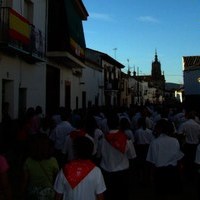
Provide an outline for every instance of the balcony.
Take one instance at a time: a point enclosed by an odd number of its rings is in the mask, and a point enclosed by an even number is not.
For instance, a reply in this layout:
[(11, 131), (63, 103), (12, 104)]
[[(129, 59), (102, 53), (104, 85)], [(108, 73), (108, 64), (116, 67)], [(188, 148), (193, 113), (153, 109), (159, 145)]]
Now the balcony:
[(113, 79), (115, 80), (106, 81), (105, 87), (106, 85), (105, 90), (110, 91), (115, 90), (119, 90), (119, 79)]
[[(47, 57), (52, 59), (56, 62), (62, 63), (64, 65), (69, 68), (74, 68), (79, 70), (86, 67), (85, 62), (85, 49), (80, 46), (77, 42), (70, 37), (69, 42), (70, 43), (66, 42), (69, 40), (62, 40), (61, 37), (57, 36), (54, 36), (54, 38), (58, 38), (58, 39), (54, 41), (53, 39), (47, 38), (49, 39), (48, 44), (51, 47), (48, 47), (46, 54)], [(79, 72), (74, 74), (78, 75), (82, 74), (82, 71), (80, 74)], [(58, 34), (60, 33), (58, 30)], [(54, 44), (55, 42), (56, 44), (56, 45)], [(62, 44), (62, 45), (60, 44), (61, 42)]]
[(32, 62), (31, 63), (44, 61), (45, 51), (45, 40), (41, 30), (40, 30), (33, 25), (29, 23), (29, 21), (21, 15), (14, 10), (10, 8), (6, 7), (1, 7), (0, 10), (0, 49), (13, 54), (19, 55), (28, 62)]

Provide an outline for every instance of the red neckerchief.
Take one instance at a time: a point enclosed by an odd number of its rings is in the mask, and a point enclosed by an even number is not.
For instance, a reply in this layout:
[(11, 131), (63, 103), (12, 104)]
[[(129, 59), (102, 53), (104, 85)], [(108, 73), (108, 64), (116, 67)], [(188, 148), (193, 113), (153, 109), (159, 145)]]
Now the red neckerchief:
[(89, 160), (74, 160), (64, 166), (63, 171), (66, 178), (69, 183), (73, 189), (84, 179), (95, 166), (96, 165)]
[(82, 129), (77, 129), (79, 130), (75, 130), (70, 133), (70, 136), (72, 140), (73, 140), (81, 136), (85, 136), (86, 134), (86, 132)]
[(108, 142), (115, 148), (119, 150), (120, 152), (125, 153), (127, 140), (127, 136), (121, 131), (117, 131), (116, 133), (108, 133), (105, 137)]

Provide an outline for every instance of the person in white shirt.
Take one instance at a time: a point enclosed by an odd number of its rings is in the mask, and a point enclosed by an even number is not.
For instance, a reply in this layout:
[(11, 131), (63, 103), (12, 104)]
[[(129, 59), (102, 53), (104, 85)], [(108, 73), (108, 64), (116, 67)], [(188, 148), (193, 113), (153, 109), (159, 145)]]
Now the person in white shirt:
[(104, 134), (103, 133), (98, 127), (95, 119), (93, 116), (90, 115), (83, 119), (81, 119), (81, 118), (77, 120), (76, 125), (76, 130), (73, 131), (68, 134), (65, 140), (64, 146), (63, 147), (62, 152), (65, 156), (65, 161), (69, 161), (74, 159), (73, 146), (73, 140), (78, 137), (81, 136), (85, 136), (89, 138), (93, 143), (94, 144), (93, 157), (93, 162), (98, 165), (99, 163), (99, 157), (97, 156), (100, 156), (98, 152), (99, 152), (99, 143)]
[(183, 123), (180, 126), (178, 130), (178, 134), (183, 134), (183, 135), (185, 138), (185, 143), (189, 144), (193, 144), (197, 145), (200, 141), (200, 126), (195, 120), (195, 115), (193, 111), (192, 111), (186, 114), (186, 116), (187, 120)]
[(137, 171), (137, 175), (138, 181), (144, 184), (148, 184), (146, 183), (149, 182), (150, 178), (150, 173), (149, 166), (147, 163), (146, 158), (149, 146), (149, 145), (154, 138), (155, 138), (152, 132), (152, 130), (148, 129), (146, 126), (145, 118), (142, 117), (138, 119), (137, 125), (138, 129), (136, 130), (134, 135), (135, 141), (136, 154), (137, 154), (136, 162), (136, 166), (135, 170)]
[(145, 118), (141, 118), (143, 117), (139, 118), (137, 123), (138, 125), (137, 124), (138, 129), (136, 130), (134, 135), (135, 139), (135, 144), (140, 145), (149, 145), (152, 140), (154, 139), (154, 134), (153, 136), (152, 130), (151, 130), (146, 127)]
[(131, 129), (131, 125), (130, 120), (126, 117), (121, 117), (119, 120), (119, 129), (123, 131), (124, 131), (124, 132), (127, 136), (129, 140), (131, 140), (134, 145), (135, 140), (133, 132)]
[(81, 136), (74, 139), (74, 150), (76, 157), (75, 159), (65, 164), (58, 174), (55, 181), (54, 185), (54, 189), (56, 193), (55, 200), (104, 200), (104, 192), (106, 191), (106, 187), (102, 173), (99, 167), (98, 167), (90, 160), (92, 155), (93, 149), (93, 144), (89, 137)]
[(148, 107), (144, 106), (141, 113), (141, 116), (145, 118), (146, 123), (146, 127), (149, 129), (153, 130), (154, 126), (154, 123), (152, 119), (151, 120), (152, 112)]
[(155, 127), (155, 131), (157, 132), (157, 138), (154, 139), (150, 144), (147, 155), (146, 160), (151, 163), (154, 170), (154, 174), (153, 175), (155, 182), (155, 191), (157, 195), (165, 195), (172, 194), (178, 192), (180, 192), (181, 188), (181, 185), (179, 169), (179, 164), (184, 155), (182, 151), (180, 150), (180, 146), (178, 140), (175, 138), (170, 136), (171, 134), (171, 128), (170, 123), (167, 119), (162, 119), (157, 122), (157, 123)]
[(198, 124), (195, 120), (195, 112), (193, 111), (189, 111), (191, 112), (187, 112), (186, 115), (187, 120), (183, 123), (180, 126), (178, 130), (178, 135), (182, 135), (184, 138), (183, 150), (185, 155), (185, 160), (184, 164), (185, 170), (185, 175), (187, 179), (193, 179), (195, 175), (194, 172), (195, 172), (194, 163), (195, 156), (196, 152), (197, 145), (199, 144), (200, 140), (200, 124)]
[[(86, 130), (81, 129), (77, 129), (73, 131), (68, 134), (65, 140), (64, 146), (63, 147), (62, 152), (64, 156), (64, 162), (68, 162), (75, 159), (75, 157), (73, 147), (74, 140), (78, 137), (83, 136), (88, 137), (93, 143), (94, 145), (94, 139), (89, 135), (84, 131)], [(95, 152), (95, 149), (92, 151)]]
[(108, 118), (108, 123), (110, 130), (110, 132), (106, 134), (104, 138), (102, 138), (101, 149), (101, 157), (100, 166), (102, 169), (104, 175), (105, 181), (107, 188), (105, 195), (106, 199), (110, 200), (114, 199), (117, 200), (128, 199), (129, 191), (129, 159), (132, 158), (132, 159), (136, 157), (135, 150), (132, 141), (127, 138), (126, 134), (122, 131), (118, 129), (119, 123), (119, 119), (117, 115), (113, 112)]
[(92, 113), (89, 113), (93, 115), (95, 119), (99, 129), (102, 130), (102, 131), (105, 135), (109, 130), (107, 122), (107, 118), (104, 113), (104, 112), (101, 111), (100, 107), (96, 106), (98, 107), (94, 107), (89, 111)]
[(175, 122), (176, 129), (179, 129), (180, 125), (186, 121), (186, 119), (185, 114), (186, 114), (184, 109), (182, 107), (180, 108), (179, 106), (174, 114), (173, 119), (174, 124)]
[(59, 123), (54, 129), (50, 135), (49, 138), (53, 141), (55, 150), (55, 156), (57, 159), (60, 166), (63, 164), (64, 156), (62, 153), (67, 135), (71, 132), (75, 130), (75, 129), (71, 124), (69, 120), (70, 118), (71, 112), (67, 109), (63, 107), (62, 110), (60, 107), (60, 114), (62, 122)]
[(104, 136), (104, 134), (103, 132), (98, 126), (94, 116), (89, 114), (88, 114), (86, 118), (85, 117), (84, 129), (87, 134), (93, 139), (94, 144), (93, 161), (98, 165), (99, 165), (100, 159), (100, 150), (99, 145), (101, 141)]

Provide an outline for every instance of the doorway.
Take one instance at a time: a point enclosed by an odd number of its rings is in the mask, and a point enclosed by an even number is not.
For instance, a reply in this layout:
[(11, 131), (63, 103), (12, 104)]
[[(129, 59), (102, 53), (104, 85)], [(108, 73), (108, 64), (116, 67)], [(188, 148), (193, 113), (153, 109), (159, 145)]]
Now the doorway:
[(23, 117), (26, 111), (27, 107), (27, 89), (25, 88), (19, 88), (19, 95), (18, 110), (19, 108), (18, 112), (18, 116), (19, 118)]
[(60, 69), (57, 68), (50, 65), (47, 65), (46, 84), (46, 113), (52, 114), (53, 113), (59, 108), (60, 104)]
[(71, 85), (70, 81), (65, 81), (65, 106), (67, 109), (71, 109)]
[(3, 105), (5, 105), (5, 103), (10, 106), (8, 106), (8, 112), (9, 114), (13, 119), (14, 115), (14, 82), (11, 80), (3, 79), (2, 82), (2, 106), (1, 104), (2, 110), (1, 108), (2, 112), (4, 110)]

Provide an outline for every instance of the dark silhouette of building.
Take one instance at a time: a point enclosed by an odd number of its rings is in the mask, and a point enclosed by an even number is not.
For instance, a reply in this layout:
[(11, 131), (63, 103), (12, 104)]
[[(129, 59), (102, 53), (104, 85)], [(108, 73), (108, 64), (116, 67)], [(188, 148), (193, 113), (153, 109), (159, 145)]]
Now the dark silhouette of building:
[(155, 59), (152, 63), (151, 78), (152, 83), (153, 87), (155, 87), (161, 90), (163, 90), (163, 89), (165, 85), (165, 81), (164, 72), (162, 75), (161, 70), (161, 64), (159, 60), (158, 59), (157, 52), (155, 52)]
[(137, 80), (142, 81), (148, 82), (148, 86), (151, 87), (156, 88), (156, 91), (155, 98), (157, 98), (157, 100), (160, 96), (164, 97), (165, 85), (165, 80), (164, 71), (162, 74), (161, 68), (161, 64), (159, 60), (158, 59), (157, 51), (155, 51), (155, 57), (153, 62), (152, 63), (151, 75), (140, 75), (138, 72), (137, 76), (135, 71), (134, 73), (136, 76)]

